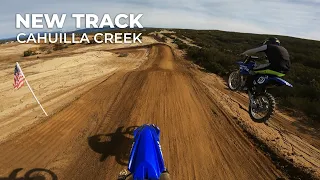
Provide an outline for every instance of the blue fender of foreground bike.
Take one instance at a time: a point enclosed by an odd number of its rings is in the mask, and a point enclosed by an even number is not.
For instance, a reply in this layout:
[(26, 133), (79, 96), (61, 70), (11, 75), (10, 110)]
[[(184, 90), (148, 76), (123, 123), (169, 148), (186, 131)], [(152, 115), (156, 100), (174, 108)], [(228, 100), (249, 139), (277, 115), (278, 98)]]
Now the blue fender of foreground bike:
[(275, 76), (271, 77), (270, 78), (269, 76), (268, 81), (272, 80), (282, 85), (287, 85), (285, 86), (293, 87), (289, 82), (285, 81), (285, 80)]
[(159, 139), (160, 134), (160, 130), (157, 126), (153, 125), (144, 125), (137, 128), (134, 132), (134, 142), (132, 147), (130, 156), (129, 161), (128, 169), (133, 175), (133, 180), (142, 180), (147, 179), (156, 180), (160, 179), (161, 173), (165, 171), (164, 162)]

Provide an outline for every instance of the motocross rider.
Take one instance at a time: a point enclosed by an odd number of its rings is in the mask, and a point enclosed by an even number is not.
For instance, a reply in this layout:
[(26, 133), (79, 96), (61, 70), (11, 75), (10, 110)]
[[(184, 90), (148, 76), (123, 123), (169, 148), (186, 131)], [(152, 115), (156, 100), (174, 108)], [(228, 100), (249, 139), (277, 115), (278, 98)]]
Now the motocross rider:
[(262, 46), (252, 49), (246, 51), (241, 54), (242, 55), (248, 55), (253, 54), (259, 52), (263, 52), (266, 54), (267, 60), (266, 62), (258, 64), (253, 68), (253, 71), (250, 71), (251, 76), (248, 76), (244, 90), (249, 89), (251, 89), (254, 80), (253, 75), (258, 74), (275, 74), (280, 73), (285, 74), (289, 71), (291, 63), (290, 60), (288, 51), (284, 48), (285, 47), (280, 46), (280, 42), (277, 38), (273, 37), (270, 37), (264, 41)]

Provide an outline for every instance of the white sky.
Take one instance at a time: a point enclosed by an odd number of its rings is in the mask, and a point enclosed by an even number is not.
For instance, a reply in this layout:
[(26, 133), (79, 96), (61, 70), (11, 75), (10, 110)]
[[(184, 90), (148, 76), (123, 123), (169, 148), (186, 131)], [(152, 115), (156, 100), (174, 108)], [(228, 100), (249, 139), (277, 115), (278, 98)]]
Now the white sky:
[(320, 40), (320, 0), (196, 0), (178, 0), (174, 1), (168, 0), (157, 1), (147, 0), (111, 0), (107, 1), (103, 0), (56, 0), (52, 1), (40, 0), (31, 0), (27, 1), (15, 0), (1, 2), (0, 13), (0, 38), (14, 37), (20, 32), (32, 32), (47, 31), (47, 30), (15, 29), (15, 14), (36, 13), (59, 13), (67, 13), (69, 18), (67, 18), (63, 31), (75, 30), (75, 21), (71, 17), (71, 13), (94, 13), (98, 15), (109, 14), (113, 16), (120, 13), (143, 13), (141, 20), (142, 26), (147, 27), (184, 28), (193, 29), (213, 29), (239, 32), (273, 34), (285, 35), (310, 39)]

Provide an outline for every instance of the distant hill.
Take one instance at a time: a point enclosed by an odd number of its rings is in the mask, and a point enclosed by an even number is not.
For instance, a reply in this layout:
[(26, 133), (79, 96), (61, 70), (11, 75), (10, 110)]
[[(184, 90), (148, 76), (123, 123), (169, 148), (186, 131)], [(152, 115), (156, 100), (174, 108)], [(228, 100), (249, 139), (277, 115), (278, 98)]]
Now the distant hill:
[(3, 43), (13, 41), (17, 40), (16, 39), (16, 37), (12, 38), (8, 38), (0, 39), (0, 44)]
[(102, 32), (114, 30), (116, 30), (119, 28), (112, 28), (105, 26), (107, 27), (101, 28), (90, 28), (80, 29), (73, 31), (67, 32), (70, 33), (80, 33), (78, 34), (87, 33), (93, 33)]
[[(103, 28), (90, 28), (80, 29), (73, 31), (67, 32), (70, 33), (80, 33), (78, 34), (86, 33), (90, 34), (91, 33), (104, 32), (113, 31), (122, 30), (120, 31), (131, 30), (135, 30), (139, 29), (138, 27), (132, 28), (127, 28), (123, 29), (117, 28), (111, 28), (107, 26)], [(153, 29), (155, 28), (146, 27), (144, 28), (142, 29)]]

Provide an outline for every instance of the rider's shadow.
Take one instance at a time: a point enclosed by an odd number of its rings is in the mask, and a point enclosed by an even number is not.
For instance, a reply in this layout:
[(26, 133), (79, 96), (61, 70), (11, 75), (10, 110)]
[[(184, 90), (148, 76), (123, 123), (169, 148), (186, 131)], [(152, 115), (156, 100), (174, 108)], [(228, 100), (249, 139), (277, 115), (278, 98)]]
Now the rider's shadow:
[(44, 180), (48, 179), (53, 180), (58, 180), (58, 178), (56, 174), (55, 174), (51, 171), (47, 169), (41, 168), (35, 168), (28, 171), (27, 171), (23, 177), (18, 177), (18, 173), (22, 170), (24, 169), (22, 168), (18, 168), (14, 170), (13, 170), (8, 177), (0, 177), (0, 180)]
[(124, 130), (124, 127), (121, 127), (117, 128), (116, 132), (108, 134), (101, 134), (92, 136), (88, 138), (88, 143), (91, 149), (96, 152), (101, 154), (100, 161), (105, 161), (108, 156), (115, 156), (116, 162), (122, 165), (127, 165), (128, 163), (127, 162), (129, 158), (130, 152), (131, 147), (134, 139), (129, 137), (133, 135), (133, 131), (136, 127), (137, 126), (132, 126), (130, 127), (129, 127)]

